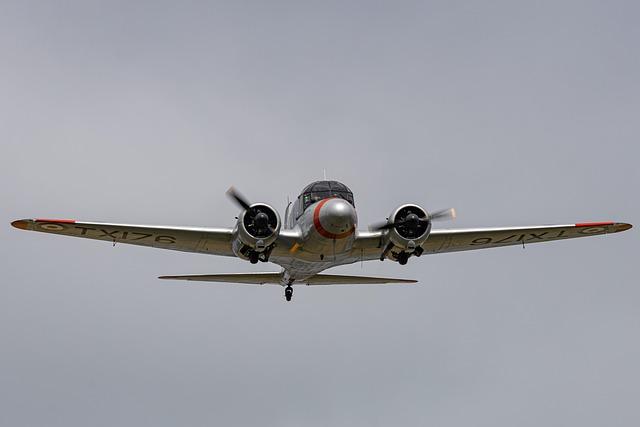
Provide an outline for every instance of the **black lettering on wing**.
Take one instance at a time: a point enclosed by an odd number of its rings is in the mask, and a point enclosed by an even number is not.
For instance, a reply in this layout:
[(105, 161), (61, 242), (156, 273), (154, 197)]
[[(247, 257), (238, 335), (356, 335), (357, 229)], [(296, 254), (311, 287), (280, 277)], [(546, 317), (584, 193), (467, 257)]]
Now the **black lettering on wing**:
[(549, 233), (546, 232), (543, 232), (538, 234), (532, 233), (530, 233), (531, 238), (530, 238), (526, 241), (539, 240), (544, 240), (543, 236), (544, 236)]
[(175, 244), (176, 242), (176, 238), (172, 236), (160, 235), (155, 238), (156, 243), (157, 242), (160, 243)]
[(603, 227), (589, 227), (587, 228), (581, 228), (576, 231), (580, 234), (587, 235), (601, 234), (607, 230)]
[(471, 241), (471, 245), (484, 245), (488, 244), (492, 242), (492, 238), (488, 237), (480, 237)]
[(495, 241), (494, 244), (506, 243), (511, 239), (515, 237), (516, 237), (516, 235), (512, 235), (505, 238), (498, 240)]
[(137, 241), (144, 239), (152, 236), (152, 234), (143, 233), (137, 232), (131, 232), (132, 238), (134, 234), (140, 237), (133, 238), (130, 240)]
[(104, 237), (108, 237), (114, 240), (118, 238), (117, 237), (116, 234), (119, 233), (119, 230), (115, 230), (110, 232), (103, 229), (100, 229), (100, 230), (103, 234), (98, 236), (99, 238)]
[(78, 226), (77, 226), (74, 228), (81, 230), (81, 231), (80, 235), (82, 236), (86, 235), (88, 230), (92, 230), (95, 231), (96, 229), (94, 228)]

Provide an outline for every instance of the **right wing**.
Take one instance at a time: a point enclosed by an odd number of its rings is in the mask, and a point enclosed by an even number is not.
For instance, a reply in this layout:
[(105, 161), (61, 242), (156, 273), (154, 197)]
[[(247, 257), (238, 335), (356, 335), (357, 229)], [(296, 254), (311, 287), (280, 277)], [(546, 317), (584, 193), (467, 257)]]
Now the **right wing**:
[(189, 252), (228, 256), (235, 256), (232, 250), (232, 228), (210, 228), (159, 226), (120, 224), (53, 219), (25, 219), (12, 222), (13, 226), (19, 229), (112, 242), (114, 244), (119, 243)]

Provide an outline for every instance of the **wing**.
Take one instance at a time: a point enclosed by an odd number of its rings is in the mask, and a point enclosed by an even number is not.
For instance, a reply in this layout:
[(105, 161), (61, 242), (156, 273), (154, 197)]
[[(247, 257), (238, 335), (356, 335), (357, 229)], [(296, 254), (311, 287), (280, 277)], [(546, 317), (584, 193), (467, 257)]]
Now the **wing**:
[(20, 229), (77, 237), (127, 244), (190, 252), (227, 256), (235, 256), (231, 248), (232, 229), (222, 228), (209, 228), (158, 226), (119, 224), (53, 219), (24, 219), (12, 222), (13, 226)]
[[(214, 282), (250, 284), (279, 284), (284, 285), (282, 273), (233, 273), (229, 274), (180, 275), (174, 276), (160, 276), (161, 279)], [(374, 277), (322, 274), (317, 274), (300, 281), (300, 284), (317, 285), (366, 284), (412, 283), (417, 280)]]
[(438, 230), (432, 232), (430, 236), (422, 246), (426, 253), (442, 253), (480, 249), (536, 243), (607, 234), (621, 232), (631, 228), (631, 224), (608, 222), (593, 222), (564, 225), (518, 227), (503, 227), (493, 228)]
[[(621, 232), (632, 228), (631, 224), (612, 222), (593, 222), (562, 225), (555, 225), (461, 229), (455, 229), (433, 230), (422, 246), (425, 254), (432, 254), (462, 251), (545, 242)], [(354, 247), (353, 256), (365, 259), (378, 259), (383, 249), (383, 232), (363, 232), (358, 234)]]

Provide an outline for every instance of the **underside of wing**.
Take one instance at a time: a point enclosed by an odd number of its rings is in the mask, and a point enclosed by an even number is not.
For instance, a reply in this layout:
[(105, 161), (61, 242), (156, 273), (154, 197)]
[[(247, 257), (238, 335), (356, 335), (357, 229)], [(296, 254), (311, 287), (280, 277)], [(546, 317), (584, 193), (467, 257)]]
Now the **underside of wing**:
[[(159, 276), (160, 279), (194, 281), (251, 284), (263, 285), (266, 284), (275, 284), (286, 285), (283, 280), (282, 273), (233, 273), (229, 274), (212, 274)], [(318, 274), (292, 284), (323, 285), (369, 284), (403, 284), (416, 283), (417, 280), (376, 277), (323, 274), (322, 274)]]
[(25, 219), (12, 222), (13, 226), (20, 229), (83, 238), (106, 241), (116, 244), (128, 244), (174, 250), (228, 256), (234, 256), (231, 245), (232, 229), (224, 228), (181, 227), (119, 224), (58, 219)]
[(631, 229), (631, 224), (610, 222), (592, 222), (561, 225), (552, 225), (517, 227), (504, 227), (468, 229), (434, 230), (422, 246), (425, 254), (442, 253), (472, 250), (498, 247), (530, 244), (616, 233)]
[[(631, 224), (616, 222), (591, 222), (560, 225), (523, 226), (462, 229), (449, 229), (433, 230), (422, 246), (425, 254), (432, 254), (452, 252), (518, 245), (528, 245), (534, 243), (545, 242), (609, 234), (621, 232), (632, 228)], [(384, 231), (369, 232), (358, 232), (352, 253), (353, 258), (365, 260), (374, 260), (379, 258), (388, 242)]]

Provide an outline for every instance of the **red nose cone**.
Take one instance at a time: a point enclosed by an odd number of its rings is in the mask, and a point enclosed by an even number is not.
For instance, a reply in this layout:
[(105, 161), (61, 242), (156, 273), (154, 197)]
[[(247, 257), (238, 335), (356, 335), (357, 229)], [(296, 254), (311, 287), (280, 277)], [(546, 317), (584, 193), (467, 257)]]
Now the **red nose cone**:
[(357, 220), (354, 207), (348, 202), (342, 199), (336, 198), (322, 200), (316, 207), (314, 213), (314, 224), (318, 233), (327, 238), (334, 239), (339, 239), (344, 238), (350, 235), (354, 232)]

